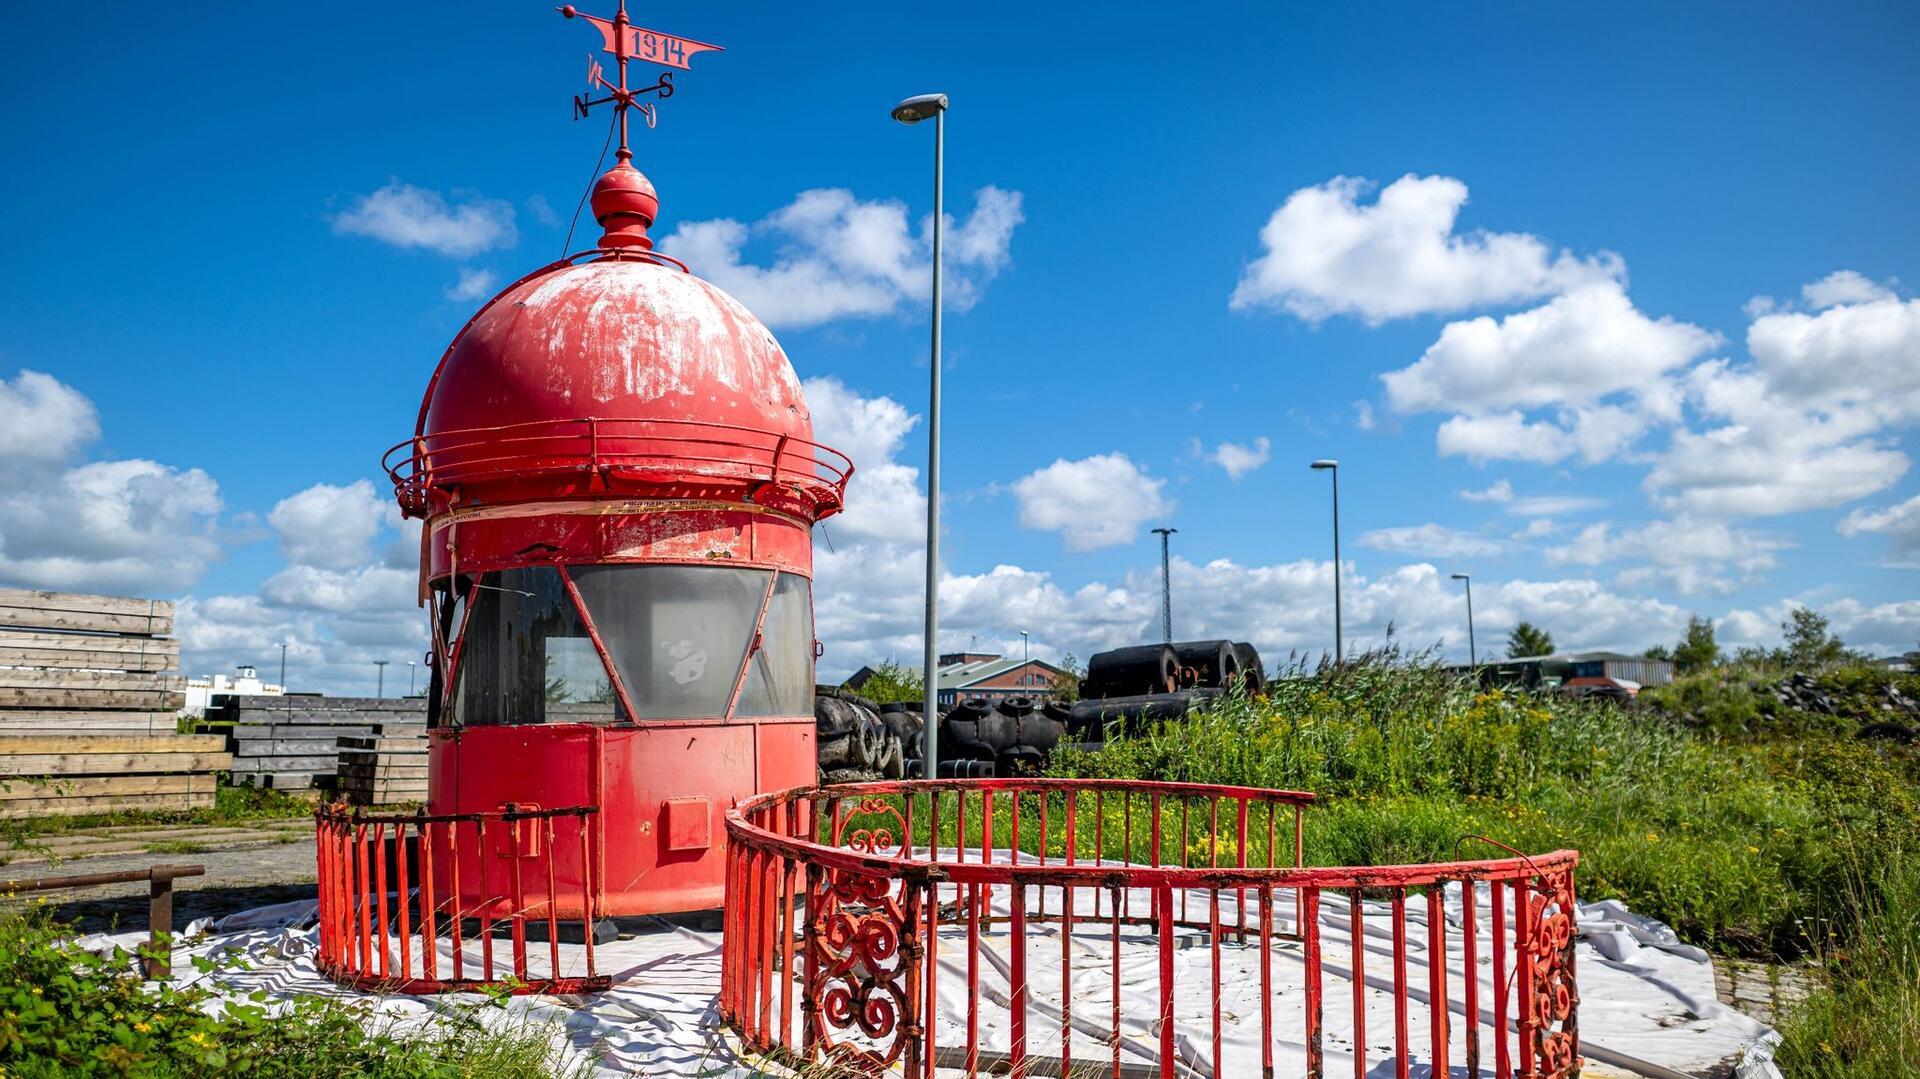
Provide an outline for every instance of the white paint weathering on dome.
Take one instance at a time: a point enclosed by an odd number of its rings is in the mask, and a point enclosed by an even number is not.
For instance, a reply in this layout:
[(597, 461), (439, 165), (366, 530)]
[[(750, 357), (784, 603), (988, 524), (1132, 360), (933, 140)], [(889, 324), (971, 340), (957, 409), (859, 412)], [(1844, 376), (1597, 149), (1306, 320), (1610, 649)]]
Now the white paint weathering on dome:
[[(764, 419), (807, 418), (802, 391), (789, 361), (765, 327), (732, 296), (696, 276), (648, 262), (607, 260), (562, 269), (531, 283), (523, 297), (503, 307), (509, 319), (532, 316), (545, 330), (547, 387), (570, 399), (573, 387), (555, 385), (580, 369), (593, 372), (590, 399), (601, 405), (706, 394), (710, 400), (757, 411)], [(733, 391), (730, 396), (712, 393), (717, 386)]]

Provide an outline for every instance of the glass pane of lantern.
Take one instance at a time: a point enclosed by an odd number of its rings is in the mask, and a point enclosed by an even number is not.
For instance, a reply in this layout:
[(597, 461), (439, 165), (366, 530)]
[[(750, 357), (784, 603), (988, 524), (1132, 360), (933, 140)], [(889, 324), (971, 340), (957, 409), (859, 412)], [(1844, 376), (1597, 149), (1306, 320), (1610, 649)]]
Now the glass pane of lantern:
[(570, 572), (641, 719), (723, 716), (764, 598), (769, 571), (734, 566), (626, 565), (570, 566)]
[(813, 634), (809, 581), (796, 574), (782, 573), (777, 581), (764, 622), (762, 648), (751, 657), (736, 714), (743, 716), (807, 716), (813, 712), (812, 652)]
[(481, 581), (456, 674), (456, 722), (465, 725), (531, 724), (547, 722), (606, 722), (616, 718), (611, 683), (557, 571), (552, 567), (530, 567), (489, 574)]

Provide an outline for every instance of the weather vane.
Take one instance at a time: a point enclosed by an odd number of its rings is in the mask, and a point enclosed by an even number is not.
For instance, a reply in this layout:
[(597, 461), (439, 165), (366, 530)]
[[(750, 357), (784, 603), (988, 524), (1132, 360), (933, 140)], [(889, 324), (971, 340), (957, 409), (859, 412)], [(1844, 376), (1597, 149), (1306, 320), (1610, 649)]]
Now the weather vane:
[[(722, 51), (722, 47), (635, 26), (628, 19), (624, 0), (620, 0), (617, 14), (611, 21), (579, 12), (570, 4), (557, 9), (564, 17), (585, 19), (602, 32), (605, 50), (615, 55), (618, 68), (618, 84), (606, 79), (599, 61), (589, 58), (587, 93), (574, 96), (575, 119), (586, 117), (592, 107), (612, 102), (617, 113), (620, 139), (617, 160), (628, 163), (632, 156), (628, 144), (627, 109), (638, 108), (651, 129), (657, 121), (656, 105), (640, 103), (636, 99), (652, 93), (664, 100), (674, 92), (672, 71), (663, 72), (652, 86), (630, 89), (627, 85), (626, 65), (630, 59), (688, 71), (690, 56), (705, 51)], [(605, 89), (607, 96), (592, 100), (593, 93)]]

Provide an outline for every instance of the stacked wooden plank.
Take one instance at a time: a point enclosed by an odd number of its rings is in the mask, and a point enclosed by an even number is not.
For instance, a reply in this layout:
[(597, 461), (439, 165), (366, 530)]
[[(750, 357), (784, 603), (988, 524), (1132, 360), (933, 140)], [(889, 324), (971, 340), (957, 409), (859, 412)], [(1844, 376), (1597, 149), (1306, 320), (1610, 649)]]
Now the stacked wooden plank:
[(85, 814), (128, 809), (182, 810), (214, 805), (217, 772), (225, 770), (230, 759), (219, 736), (152, 736), (84, 735), (0, 738), (0, 817)]
[(333, 786), (339, 773), (339, 738), (389, 735), (425, 737), (425, 702), (420, 699), (364, 698), (333, 698), (317, 696), (235, 696), (209, 711), (208, 719), (232, 723), (228, 744), (233, 756), (233, 779), (236, 785), (251, 785), (286, 790), (315, 790)]
[(170, 672), (178, 666), (179, 642), (166, 636), (172, 631), (173, 605), (167, 601), (0, 588), (0, 735), (113, 734), (163, 735), (175, 732), (175, 715), (184, 705), (184, 678)]
[(228, 767), (222, 740), (178, 736), (175, 717), (184, 704), (184, 679), (178, 675), (179, 641), (172, 639), (173, 605), (169, 601), (0, 588), (0, 816), (88, 813), (128, 808), (184, 809), (213, 804), (215, 773)]
[(428, 741), (423, 727), (416, 735), (344, 736), (339, 739), (339, 769), (336, 789), (350, 804), (375, 806), (427, 801)]

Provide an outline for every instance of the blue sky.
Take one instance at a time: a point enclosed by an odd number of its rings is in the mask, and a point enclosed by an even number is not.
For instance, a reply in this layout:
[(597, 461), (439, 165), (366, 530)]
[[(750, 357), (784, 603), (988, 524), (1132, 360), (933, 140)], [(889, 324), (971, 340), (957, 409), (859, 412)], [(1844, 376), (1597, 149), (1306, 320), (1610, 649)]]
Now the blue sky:
[[(931, 88), (949, 92), (948, 207), (971, 250), (953, 270), (967, 307), (948, 320), (945, 565), (953, 577), (950, 645), (1004, 645), (1029, 628), (1044, 655), (1123, 643), (1155, 632), (1158, 523), (1175, 525), (1178, 632), (1254, 638), (1270, 653), (1329, 643), (1331, 578), (1322, 455), (1340, 458), (1350, 637), (1375, 640), (1387, 624), (1463, 655), (1463, 610), (1445, 575), (1473, 571), (1483, 646), (1526, 616), (1568, 645), (1634, 647), (1672, 638), (1689, 611), (1717, 618), (1725, 641), (1766, 641), (1790, 602), (1825, 609), (1852, 640), (1892, 650), (1920, 639), (1920, 490), (1906, 448), (1920, 410), (1920, 201), (1915, 200), (1918, 13), (1911, 7), (1626, 6), (1580, 11), (1528, 7), (964, 5), (910, 20), (870, 4), (636, 6), (635, 21), (728, 47), (698, 58), (635, 151), (663, 197), (655, 234), (770, 322), (804, 380), (835, 379), (821, 422), (865, 471), (818, 581), (826, 673), (919, 649), (911, 490), (925, 451), (924, 246), (931, 133), (888, 121), (892, 101)], [(323, 11), (29, 7), (13, 13), (0, 154), (0, 425), (0, 576), (14, 583), (178, 596), (193, 671), (270, 658), (292, 637), (298, 685), (360, 690), (374, 659), (411, 654), (406, 535), (382, 514), (377, 455), (407, 434), (433, 362), (483, 295), (557, 255), (606, 127), (567, 119), (595, 34), (530, 2), (417, 9), (332, 4)], [(831, 255), (865, 243), (892, 252), (884, 272)], [(1237, 478), (1219, 464), (1222, 442), (1250, 450)]]

